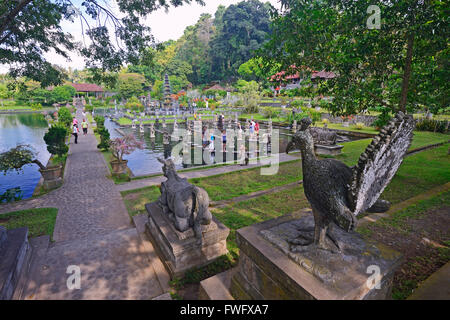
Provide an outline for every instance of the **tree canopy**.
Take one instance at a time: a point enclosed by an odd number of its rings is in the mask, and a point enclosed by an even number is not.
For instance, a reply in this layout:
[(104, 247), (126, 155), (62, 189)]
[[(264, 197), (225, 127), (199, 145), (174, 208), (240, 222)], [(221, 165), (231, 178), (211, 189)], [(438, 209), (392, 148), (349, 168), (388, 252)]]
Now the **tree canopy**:
[(419, 103), (434, 109), (448, 105), (449, 90), (446, 84), (449, 80), (448, 62), (449, 58), (448, 41), (448, 8), (444, 1), (424, 0), (378, 1), (380, 27), (371, 27), (376, 20), (376, 12), (369, 8), (374, 1), (362, 0), (358, 1), (334, 0), (309, 1), (305, 0), (281, 0), (283, 7), (281, 13), (272, 9), (273, 27), (271, 40), (260, 54), (268, 61), (282, 62), (283, 68), (295, 65), (298, 71), (309, 75), (313, 71), (327, 70), (335, 72), (338, 76), (319, 85), (319, 92), (326, 92), (334, 97), (332, 107), (334, 112), (351, 114), (373, 107), (382, 107), (392, 111), (414, 109)]
[[(96, 72), (96, 78), (99, 79), (105, 71), (117, 71), (125, 63), (132, 63), (137, 64), (144, 53), (146, 48), (154, 42), (149, 29), (142, 22), (144, 17), (157, 9), (181, 6), (185, 3), (189, 3), (193, 0), (121, 0), (111, 1), (83, 0), (80, 5), (75, 5), (71, 0), (5, 0), (0, 3), (0, 63), (10, 65), (10, 72), (14, 77), (23, 76), (40, 81), (43, 87), (53, 84), (58, 84), (62, 82), (61, 72), (45, 59), (44, 54), (53, 50), (64, 57), (69, 58), (68, 52), (75, 50), (84, 56), (88, 67)], [(68, 21), (81, 24), (83, 36), (83, 44), (75, 41), (73, 35), (63, 31), (61, 25), (62, 21)], [(115, 3), (119, 11), (115, 12), (111, 8)], [(203, 0), (194, 0), (202, 4)]]

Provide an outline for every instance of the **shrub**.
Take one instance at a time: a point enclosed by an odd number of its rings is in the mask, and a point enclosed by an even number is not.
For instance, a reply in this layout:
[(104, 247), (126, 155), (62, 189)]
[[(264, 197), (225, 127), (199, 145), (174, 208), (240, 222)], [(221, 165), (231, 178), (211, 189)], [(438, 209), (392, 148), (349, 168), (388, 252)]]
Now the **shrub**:
[(48, 152), (55, 155), (62, 156), (68, 152), (68, 147), (65, 142), (65, 140), (67, 133), (67, 129), (64, 127), (56, 125), (52, 125), (44, 136), (44, 140), (46, 143)]
[(0, 203), (4, 202), (8, 203), (16, 201), (22, 200), (23, 196), (23, 192), (20, 187), (17, 187), (13, 188), (7, 189), (5, 193), (1, 194), (0, 195)]
[(254, 113), (258, 113), (259, 112), (259, 108), (258, 105), (248, 105), (246, 106), (245, 107), (244, 112), (250, 114)]
[(97, 128), (104, 127), (104, 123), (105, 119), (103, 116), (95, 116), (94, 119), (95, 123), (96, 121), (97, 127)]
[(113, 155), (118, 161), (122, 162), (123, 160), (123, 155), (130, 154), (137, 148), (142, 149), (143, 147), (143, 143), (137, 140), (136, 139), (133, 134), (129, 134), (122, 137), (111, 140), (110, 143), (111, 151)]
[(110, 143), (110, 134), (108, 130), (103, 126), (99, 127), (98, 127), (96, 131), (98, 133), (100, 137), (100, 142), (97, 146), (98, 149), (107, 150), (109, 149)]
[(329, 119), (325, 118), (322, 120), (323, 125), (324, 124), (329, 124)]
[(267, 107), (263, 109), (263, 116), (266, 118), (274, 118), (278, 117), (279, 113), (280, 112), (270, 107)]
[(304, 112), (300, 112), (302, 113), (295, 113), (295, 115), (292, 115), (292, 113), (289, 113), (288, 116), (288, 123), (292, 124), (294, 120), (297, 120), (297, 123), (304, 118), (305, 118), (309, 117), (308, 113)]
[(94, 108), (94, 106), (92, 105), (87, 105), (86, 104), (85, 109), (87, 112), (92, 112)]
[(32, 110), (42, 110), (42, 106), (41, 103), (34, 103), (36, 104), (32, 104), (31, 107)]
[(433, 132), (446, 133), (448, 130), (448, 121), (443, 121), (431, 119), (422, 118), (417, 121), (416, 126), (416, 130), (421, 131), (429, 131)]
[(311, 119), (312, 120), (312, 124), (314, 124), (321, 121), (321, 113), (316, 111), (312, 108), (307, 111), (308, 115)]
[(58, 111), (58, 122), (59, 122), (64, 126), (69, 128), (72, 122), (72, 115), (68, 108), (64, 107), (61, 107)]
[(360, 130), (362, 130), (364, 128), (364, 124), (360, 122), (358, 122), (357, 124), (356, 122), (355, 129)]
[(304, 103), (303, 104), (303, 100), (295, 100), (290, 103), (291, 107), (297, 108), (300, 107), (300, 108), (303, 107)]
[(375, 110), (382, 113), (378, 116), (378, 117), (372, 124), (373, 126), (377, 128), (381, 128), (387, 124), (390, 121), (391, 117), (390, 113), (390, 109), (386, 107), (379, 107), (375, 109)]
[(143, 112), (144, 111), (144, 107), (142, 103), (139, 100), (139, 99), (134, 96), (128, 100), (128, 101), (125, 106), (128, 109), (139, 112)]
[(45, 168), (40, 161), (35, 158), (35, 154), (29, 145), (18, 145), (6, 152), (0, 153), (0, 172), (3, 172), (5, 175), (8, 171), (13, 170), (20, 172), (24, 165), (34, 163), (38, 165), (41, 169)]

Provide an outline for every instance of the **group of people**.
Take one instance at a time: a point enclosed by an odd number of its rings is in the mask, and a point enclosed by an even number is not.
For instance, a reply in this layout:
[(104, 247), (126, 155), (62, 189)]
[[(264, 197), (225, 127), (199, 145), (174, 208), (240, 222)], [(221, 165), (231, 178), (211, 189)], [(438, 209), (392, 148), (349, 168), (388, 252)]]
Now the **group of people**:
[(255, 133), (258, 137), (259, 133), (259, 123), (254, 121), (253, 119), (252, 119), (249, 126), (249, 130), (250, 134), (251, 134)]
[[(74, 116), (72, 124), (72, 135), (73, 135), (75, 140), (75, 144), (77, 144), (79, 131), (78, 121)], [(88, 124), (84, 117), (83, 120), (81, 123), (81, 127), (83, 131), (83, 135), (87, 135), (88, 125)]]

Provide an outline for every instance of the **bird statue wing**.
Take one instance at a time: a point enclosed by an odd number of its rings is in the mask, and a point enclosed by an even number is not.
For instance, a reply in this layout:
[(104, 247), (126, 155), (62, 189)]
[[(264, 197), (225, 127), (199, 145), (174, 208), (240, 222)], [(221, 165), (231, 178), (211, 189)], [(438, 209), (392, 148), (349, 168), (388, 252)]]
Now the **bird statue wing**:
[(399, 112), (380, 132), (361, 155), (357, 164), (352, 171), (352, 178), (350, 182), (348, 198), (350, 203), (350, 208), (355, 216), (369, 209), (377, 200), (391, 180), (397, 171), (411, 143), (415, 124), (413, 117)]

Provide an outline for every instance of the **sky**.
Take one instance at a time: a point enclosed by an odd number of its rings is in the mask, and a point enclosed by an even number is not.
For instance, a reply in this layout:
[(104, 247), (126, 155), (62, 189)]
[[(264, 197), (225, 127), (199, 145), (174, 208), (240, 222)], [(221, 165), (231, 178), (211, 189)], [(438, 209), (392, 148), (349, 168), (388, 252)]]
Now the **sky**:
[[(177, 8), (169, 8), (168, 13), (164, 9), (155, 11), (146, 18), (145, 24), (151, 28), (151, 32), (157, 41), (176, 40), (183, 35), (184, 30), (187, 26), (195, 24), (202, 13), (209, 13), (213, 16), (219, 5), (227, 6), (238, 3), (243, 0), (204, 0), (206, 6), (202, 6), (196, 3), (186, 4)], [(45, 54), (45, 56), (51, 63), (62, 66), (65, 68), (80, 69), (84, 69), (84, 62), (83, 58), (74, 53), (70, 54), (71, 61), (68, 61), (53, 51)], [(63, 21), (62, 26), (63, 30), (72, 34), (78, 42), (82, 40), (80, 23), (76, 22), (72, 23), (68, 21)], [(259, 0), (263, 2), (268, 1), (276, 8), (280, 8), (279, 0)], [(8, 65), (0, 65), (0, 73), (4, 73), (8, 71)]]

